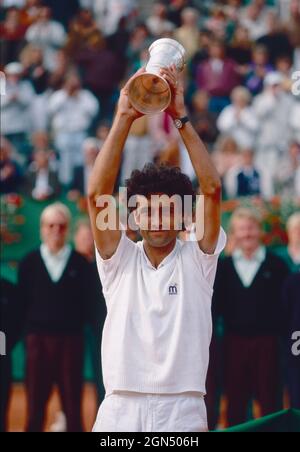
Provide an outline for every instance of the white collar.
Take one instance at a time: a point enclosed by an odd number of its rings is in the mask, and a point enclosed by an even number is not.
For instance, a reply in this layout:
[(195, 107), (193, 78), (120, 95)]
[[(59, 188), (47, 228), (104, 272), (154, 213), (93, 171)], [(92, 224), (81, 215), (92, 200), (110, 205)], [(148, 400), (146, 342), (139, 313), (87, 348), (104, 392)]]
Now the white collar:
[(261, 263), (266, 259), (266, 249), (264, 246), (260, 246), (253, 255), (250, 259), (246, 258), (246, 257), (241, 249), (238, 249), (234, 251), (233, 256), (234, 260), (237, 261), (243, 260), (254, 261)]

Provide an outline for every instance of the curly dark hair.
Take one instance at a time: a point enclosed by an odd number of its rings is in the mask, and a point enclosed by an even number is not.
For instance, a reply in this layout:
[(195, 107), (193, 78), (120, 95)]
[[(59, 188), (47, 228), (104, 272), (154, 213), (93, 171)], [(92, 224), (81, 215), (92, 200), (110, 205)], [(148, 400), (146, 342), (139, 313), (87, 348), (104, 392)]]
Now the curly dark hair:
[(130, 178), (126, 180), (127, 194), (129, 199), (138, 195), (142, 195), (147, 198), (153, 194), (163, 193), (171, 197), (175, 195), (179, 195), (184, 203), (184, 196), (188, 195), (193, 197), (193, 205), (197, 196), (196, 195), (192, 183), (188, 176), (182, 173), (180, 168), (168, 166), (164, 164), (160, 165), (150, 163), (145, 165), (142, 171), (138, 170), (133, 171)]

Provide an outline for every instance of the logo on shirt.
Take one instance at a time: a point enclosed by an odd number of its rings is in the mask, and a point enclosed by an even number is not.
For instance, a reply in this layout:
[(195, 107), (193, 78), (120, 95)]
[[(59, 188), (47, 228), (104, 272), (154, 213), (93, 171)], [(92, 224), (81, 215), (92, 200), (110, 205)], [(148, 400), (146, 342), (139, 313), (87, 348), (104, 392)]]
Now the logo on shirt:
[(178, 293), (178, 289), (177, 284), (176, 284), (169, 286), (169, 294), (170, 296), (177, 295)]

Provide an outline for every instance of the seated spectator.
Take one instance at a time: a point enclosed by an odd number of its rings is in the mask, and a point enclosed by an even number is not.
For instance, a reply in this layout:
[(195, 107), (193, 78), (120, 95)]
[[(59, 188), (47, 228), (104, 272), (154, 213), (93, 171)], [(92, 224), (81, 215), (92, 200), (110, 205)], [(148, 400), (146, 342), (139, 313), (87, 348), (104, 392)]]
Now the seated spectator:
[(21, 17), (21, 21), (26, 27), (27, 28), (33, 24), (38, 18), (42, 4), (42, 0), (25, 0), (25, 4), (21, 10), (20, 11)]
[(235, 249), (233, 255), (220, 261), (216, 279), (214, 304), (217, 312), (223, 317), (225, 325), (225, 392), (228, 402), (227, 417), (229, 426), (235, 426), (241, 424), (247, 420), (248, 405), (253, 398), (259, 403), (261, 417), (276, 412), (281, 407), (278, 402), (280, 390), (280, 350), (277, 337), (282, 333), (281, 296), (284, 282), (288, 274), (288, 269), (281, 259), (267, 250), (262, 243), (262, 225), (259, 216), (250, 209), (241, 208), (233, 214), (231, 221), (231, 231), (235, 245)]
[(92, 5), (92, 9), (94, 13), (98, 26), (103, 32), (105, 36), (110, 36), (116, 31), (121, 18), (124, 17), (129, 17), (135, 14), (136, 9), (137, 5), (136, 0), (93, 0)]
[(287, 227), (286, 225), (288, 240), (288, 246), (279, 247), (276, 251), (278, 255), (284, 259), (290, 270), (290, 271), (294, 273), (300, 271), (300, 213), (298, 212), (290, 216), (287, 222)]
[(277, 58), (283, 55), (288, 55), (291, 59), (293, 55), (293, 48), (288, 35), (282, 28), (278, 17), (277, 13), (270, 11), (267, 16), (267, 21), (268, 33), (257, 40), (257, 44), (265, 46), (268, 51), (269, 58), (270, 64), (275, 65)]
[(255, 156), (255, 152), (251, 149), (246, 149), (241, 152), (241, 165), (234, 167), (230, 170), (228, 172), (225, 178), (225, 187), (227, 196), (234, 199), (240, 197), (256, 196), (260, 196), (261, 192), (260, 187), (260, 174), (256, 169), (254, 163)]
[(182, 12), (182, 24), (180, 28), (176, 29), (174, 33), (174, 37), (183, 45), (186, 50), (188, 60), (192, 59), (198, 50), (199, 32), (199, 14), (197, 10), (193, 8), (185, 8)]
[(71, 186), (71, 190), (69, 193), (69, 199), (73, 200), (77, 200), (81, 196), (85, 196), (87, 193), (88, 180), (98, 154), (100, 149), (100, 143), (98, 139), (89, 138), (84, 141), (83, 145), (84, 165), (75, 168), (74, 173), (74, 177)]
[(83, 70), (83, 81), (85, 86), (89, 89), (100, 102), (100, 110), (99, 115), (101, 120), (108, 119), (108, 120), (112, 119), (115, 109), (114, 95), (122, 78), (124, 70), (123, 64), (119, 61), (117, 57), (107, 46), (105, 42), (97, 42), (84, 50), (78, 51), (75, 60)]
[(291, 139), (300, 144), (300, 126), (299, 122), (300, 108), (300, 96), (298, 96), (293, 104), (289, 113), (289, 123), (291, 134)]
[(230, 137), (221, 136), (217, 142), (212, 156), (217, 169), (220, 176), (224, 179), (229, 170), (233, 168), (239, 167), (241, 163), (241, 155), (240, 150), (235, 140)]
[(50, 71), (54, 69), (54, 58), (56, 51), (64, 46), (66, 38), (66, 34), (63, 26), (58, 22), (51, 19), (52, 16), (50, 8), (44, 6), (40, 8), (38, 19), (28, 29), (26, 33), (26, 39), (28, 43), (31, 43), (43, 49), (45, 61), (44, 59), (46, 68)]
[(144, 23), (139, 23), (141, 24), (137, 24), (131, 34), (127, 51), (127, 55), (129, 71), (130, 73), (134, 71), (137, 65), (140, 61), (140, 55), (143, 50), (148, 48), (151, 41), (149, 31), (147, 27)]
[(248, 65), (251, 60), (253, 43), (250, 38), (249, 33), (247, 28), (241, 26), (237, 26), (236, 30), (235, 30), (233, 38), (228, 49), (228, 56), (233, 60), (239, 65), (243, 67)]
[(290, 3), (290, 15), (289, 19), (285, 25), (285, 27), (288, 33), (290, 40), (290, 41), (295, 49), (299, 51), (300, 49), (300, 9), (299, 2), (296, 0), (291, 0)]
[(209, 111), (209, 97), (207, 93), (203, 91), (197, 91), (193, 97), (193, 104), (192, 102), (193, 109), (191, 117), (192, 122), (201, 139), (210, 147), (215, 141), (218, 135), (218, 131), (216, 125), (216, 115), (215, 115)]
[(5, 67), (6, 83), (6, 95), (1, 97), (1, 133), (9, 140), (19, 153), (28, 158), (28, 151), (29, 153), (27, 136), (31, 126), (30, 107), (35, 95), (32, 87), (30, 83), (22, 80), (23, 68), (21, 64), (14, 62), (16, 63), (11, 63)]
[(217, 124), (219, 131), (224, 135), (232, 137), (241, 148), (251, 148), (254, 146), (259, 126), (255, 113), (250, 105), (251, 101), (251, 94), (245, 87), (237, 87), (232, 92), (231, 98), (232, 104), (225, 108), (221, 113), (218, 119)]
[(300, 362), (299, 355), (295, 354), (293, 347), (295, 347), (295, 341), (300, 339), (298, 334), (295, 338), (295, 333), (299, 332), (300, 318), (300, 274), (299, 272), (289, 277), (285, 284), (283, 292), (283, 304), (285, 324), (286, 353), (288, 358), (287, 365), (287, 374), (288, 388), (291, 408), (300, 410)]
[(192, 59), (190, 63), (190, 70), (192, 81), (192, 85), (194, 86), (195, 81), (197, 77), (197, 72), (199, 65), (205, 61), (209, 58), (210, 51), (210, 47), (213, 39), (213, 35), (210, 31), (206, 30), (200, 30), (199, 34), (199, 38), (198, 42), (199, 42), (198, 50)]
[(7, 64), (12, 62), (17, 61), (19, 53), (23, 45), (26, 28), (21, 22), (20, 11), (16, 8), (12, 8), (6, 11), (5, 19), (3, 23), (0, 22), (0, 34), (2, 38), (1, 41), (1, 64)]
[(154, 4), (152, 14), (146, 21), (147, 26), (152, 35), (159, 38), (166, 33), (170, 33), (170, 32), (174, 31), (175, 27), (173, 23), (167, 20), (167, 8), (165, 4), (157, 0)]
[(55, 0), (43, 0), (43, 3), (47, 5), (51, 9), (53, 18), (56, 21), (60, 23), (67, 29), (71, 20), (77, 13), (80, 7), (81, 0), (69, 0), (66, 2), (62, 2)]
[(13, 150), (12, 146), (9, 141), (4, 138), (5, 137), (0, 137), (1, 146), (0, 147), (0, 194), (7, 194), (17, 192), (22, 181), (22, 174), (18, 163), (14, 160), (13, 155)]
[(207, 21), (206, 20), (205, 27), (213, 33), (216, 38), (220, 39), (226, 39), (226, 33), (228, 25), (228, 19), (222, 7), (216, 7), (212, 9), (211, 16)]
[(182, 23), (182, 13), (184, 9), (192, 5), (192, 2), (189, 0), (171, 0), (170, 5), (168, 9), (168, 18), (175, 26), (177, 28), (181, 27)]
[(87, 137), (89, 129), (99, 110), (99, 105), (97, 100), (91, 92), (82, 88), (80, 77), (73, 72), (68, 74), (63, 89), (56, 92), (50, 97), (48, 110), (50, 115), (55, 146), (60, 155), (59, 174), (60, 183), (68, 187), (73, 179), (75, 167), (83, 165), (83, 159), (82, 148), (84, 141)]
[(296, 185), (297, 181), (297, 173), (300, 167), (300, 145), (297, 143), (292, 143), (289, 148), (289, 150), (286, 154), (281, 157), (277, 170), (276, 169), (274, 180), (276, 193), (284, 198), (288, 198), (293, 199), (297, 191)]
[(254, 95), (260, 94), (263, 89), (264, 80), (267, 74), (273, 71), (273, 68), (269, 62), (269, 55), (267, 49), (263, 46), (260, 45), (255, 47), (252, 54), (252, 61), (246, 75), (246, 83), (245, 81), (246, 86), (250, 91)]
[(104, 46), (105, 41), (103, 36), (101, 32), (98, 28), (96, 23), (90, 11), (85, 9), (82, 9), (70, 25), (69, 32), (65, 48), (66, 53), (71, 59), (75, 58), (78, 52), (84, 52), (92, 48), (96, 47), (100, 49)]
[(23, 77), (27, 80), (30, 81), (37, 95), (43, 94), (48, 88), (49, 73), (44, 65), (44, 57), (42, 49), (33, 45), (28, 45), (23, 51), (20, 56), (24, 69)]
[(251, 39), (254, 41), (258, 40), (261, 37), (266, 35), (268, 31), (267, 16), (270, 10), (265, 4), (265, 0), (261, 0), (259, 1), (255, 0), (251, 0), (250, 4), (245, 9), (241, 16), (240, 20), (242, 25), (248, 29)]
[(215, 40), (210, 47), (210, 58), (199, 65), (197, 73), (197, 85), (200, 90), (204, 90), (211, 96), (210, 107), (210, 111), (217, 113), (221, 112), (223, 108), (227, 106), (230, 102), (229, 98), (232, 90), (240, 84), (240, 78), (237, 72), (236, 64), (231, 60), (226, 57), (226, 51), (224, 43)]
[(154, 156), (149, 123), (149, 118), (145, 116), (135, 121), (132, 127), (125, 146), (121, 171), (121, 183), (123, 187), (127, 178), (130, 178), (132, 171), (136, 169), (141, 170), (144, 166), (146, 164), (153, 161)]
[(49, 151), (41, 150), (35, 150), (33, 157), (33, 161), (29, 167), (26, 175), (25, 184), (25, 191), (34, 199), (38, 201), (44, 201), (49, 200), (58, 196), (60, 191), (60, 186), (56, 169), (51, 168), (51, 159), (52, 155)]
[(269, 199), (273, 196), (275, 191), (274, 182), (275, 174), (277, 170), (281, 155), (285, 153), (289, 143), (288, 127), (291, 109), (294, 101), (292, 95), (285, 92), (282, 86), (283, 79), (281, 74), (275, 72), (271, 72), (266, 76), (264, 84), (264, 91), (254, 99), (253, 107), (257, 118), (260, 124), (260, 127), (257, 139), (257, 148), (256, 165), (261, 174), (262, 180), (262, 193), (265, 198)]

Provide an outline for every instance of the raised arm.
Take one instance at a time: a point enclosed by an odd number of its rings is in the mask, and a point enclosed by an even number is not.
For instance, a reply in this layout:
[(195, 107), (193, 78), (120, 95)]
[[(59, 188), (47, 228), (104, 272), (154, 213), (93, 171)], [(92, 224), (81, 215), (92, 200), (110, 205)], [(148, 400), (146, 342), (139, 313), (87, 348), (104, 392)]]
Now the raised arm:
[[(193, 166), (200, 186), (201, 192), (205, 197), (204, 212), (204, 237), (199, 243), (201, 250), (207, 254), (213, 254), (216, 248), (221, 226), (221, 179), (205, 146), (191, 124), (187, 123), (180, 131), (180, 134), (189, 154)], [(173, 99), (172, 103), (167, 111), (173, 119), (179, 119), (185, 117), (187, 113), (184, 100), (184, 89), (183, 84), (178, 80), (176, 68), (162, 69), (162, 74), (168, 81), (173, 91)]]
[[(121, 236), (120, 230), (110, 230), (100, 231), (96, 224), (98, 215), (102, 209), (108, 207), (105, 206), (101, 208), (97, 207), (97, 201), (100, 196), (107, 195), (113, 195), (114, 189), (121, 164), (123, 150), (132, 125), (135, 120), (142, 116), (131, 105), (128, 95), (128, 89), (131, 79), (121, 92), (117, 112), (110, 133), (97, 158), (89, 181), (88, 190), (88, 199), (89, 211), (94, 237), (99, 253), (103, 259), (108, 259), (112, 257), (118, 246)], [(139, 75), (144, 69), (138, 72)]]

